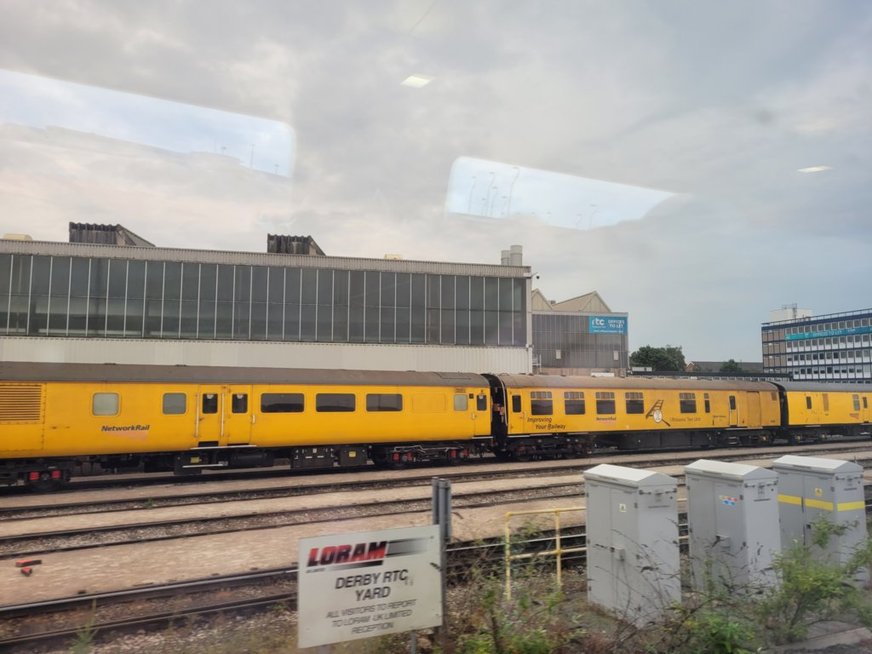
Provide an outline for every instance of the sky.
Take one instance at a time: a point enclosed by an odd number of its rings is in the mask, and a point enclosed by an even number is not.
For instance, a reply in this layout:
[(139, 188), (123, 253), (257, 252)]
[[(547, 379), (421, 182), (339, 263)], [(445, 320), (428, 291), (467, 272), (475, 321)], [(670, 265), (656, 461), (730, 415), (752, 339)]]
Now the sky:
[(102, 0), (3, 0), (0, 27), (0, 233), (27, 233), (40, 240), (66, 241), (68, 221), (120, 223), (159, 246), (265, 252), (267, 233), (311, 235), (329, 255), (498, 263), (501, 251), (519, 243), (544, 295), (558, 302), (596, 289), (613, 310), (628, 312), (630, 347), (680, 345), (688, 360), (760, 361), (760, 327), (772, 310), (794, 302), (819, 314), (872, 307), (872, 5), (851, 0), (649, 2), (398, 0), (307, 2), (157, 0), (149, 3)]

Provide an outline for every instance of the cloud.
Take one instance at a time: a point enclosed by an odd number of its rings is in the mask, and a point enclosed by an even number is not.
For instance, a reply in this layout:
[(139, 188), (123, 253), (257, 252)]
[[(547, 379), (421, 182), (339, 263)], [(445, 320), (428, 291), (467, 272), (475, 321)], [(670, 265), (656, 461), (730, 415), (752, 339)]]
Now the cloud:
[[(631, 345), (681, 343), (689, 359), (759, 359), (759, 327), (771, 308), (795, 301), (821, 312), (863, 308), (869, 269), (872, 120), (872, 8), (857, 2), (619, 3), (402, 2), (387, 0), (361, 3), (211, 2), (114, 3), (107, 0), (40, 1), (7, 0), (0, 30), (0, 68), (284, 122), (296, 133), (295, 175), (284, 182), (218, 157), (193, 157), (57, 131), (27, 132), (7, 124), (0, 132), (0, 231), (20, 231), (25, 218), (43, 238), (64, 239), (68, 219), (119, 221), (159, 244), (263, 250), (266, 230), (310, 234), (330, 253), (361, 257), (399, 251), (409, 258), (495, 262), (508, 244), (521, 242), (547, 296), (561, 300), (596, 288), (613, 308), (631, 313)], [(512, 223), (468, 220), (444, 210), (452, 165), (460, 156), (678, 193), (635, 222), (578, 232), (547, 225), (534, 216), (548, 211), (546, 198)], [(399, 82), (415, 72), (434, 79), (420, 90)], [(796, 170), (809, 165), (830, 165), (825, 173), (804, 176)]]

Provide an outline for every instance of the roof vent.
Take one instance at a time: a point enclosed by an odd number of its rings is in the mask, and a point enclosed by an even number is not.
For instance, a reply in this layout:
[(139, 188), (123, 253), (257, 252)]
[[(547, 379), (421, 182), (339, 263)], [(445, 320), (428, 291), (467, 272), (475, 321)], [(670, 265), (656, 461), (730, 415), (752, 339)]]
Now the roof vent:
[(325, 252), (321, 249), (311, 236), (295, 236), (268, 234), (267, 243), (267, 253), (288, 254), (307, 255), (324, 256)]
[(101, 244), (123, 246), (155, 247), (153, 243), (146, 240), (119, 224), (113, 225), (69, 222), (69, 243)]

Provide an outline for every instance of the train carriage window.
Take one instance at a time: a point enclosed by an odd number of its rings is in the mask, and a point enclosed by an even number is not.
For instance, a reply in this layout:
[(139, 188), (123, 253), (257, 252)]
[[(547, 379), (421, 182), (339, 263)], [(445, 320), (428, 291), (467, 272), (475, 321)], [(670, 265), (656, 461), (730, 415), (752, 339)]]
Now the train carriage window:
[(531, 415), (553, 415), (553, 406), (552, 393), (549, 391), (531, 391)]
[[(710, 398), (709, 393), (704, 393), (704, 409), (705, 413), (710, 413), (711, 408), (710, 405)], [(773, 393), (773, 400), (777, 398), (774, 397), (775, 393)]]
[(92, 411), (94, 416), (113, 416), (119, 414), (119, 395), (116, 393), (94, 393), (92, 400)]
[(522, 409), (521, 395), (514, 395), (511, 397), (512, 403), (512, 413), (521, 413)]
[(478, 411), (487, 411), (487, 396), (484, 394), (478, 394), (476, 398), (476, 407)]
[(355, 396), (352, 394), (338, 393), (320, 393), (316, 395), (316, 412), (355, 412)]
[(466, 393), (456, 393), (454, 396), (454, 407), (455, 411), (464, 411), (468, 410), (468, 399)]
[(260, 408), (262, 413), (301, 413), (304, 409), (304, 397), (302, 393), (263, 393), (261, 396), (261, 404)]
[(824, 393), (822, 394), (823, 404), (823, 408), (824, 412), (828, 412), (829, 410), (829, 398), (828, 393)]
[(585, 415), (585, 403), (584, 392), (574, 391), (564, 392), (565, 412), (566, 415)]
[(232, 413), (246, 413), (248, 410), (248, 393), (232, 393), (231, 408)]
[(856, 411), (860, 410), (860, 402), (859, 395), (855, 394), (852, 395), (853, 405), (853, 409)]
[(863, 403), (863, 408), (866, 409), (868, 408), (868, 404), (867, 397), (864, 396), (862, 399)]
[(611, 415), (615, 414), (615, 396), (614, 392), (596, 392), (596, 408), (597, 414), (604, 415)]
[(644, 405), (643, 394), (640, 392), (625, 392), (626, 414), (644, 414)]
[(218, 410), (218, 396), (214, 393), (207, 393), (202, 395), (202, 414), (216, 414)]
[(680, 412), (684, 414), (689, 413), (696, 413), (697, 409), (695, 393), (679, 393)]
[(181, 415), (186, 413), (186, 393), (165, 393), (163, 396), (162, 406), (163, 414), (168, 415)]
[(806, 396), (805, 401), (806, 399), (806, 408), (810, 410), (812, 407), (812, 399), (810, 396)]
[(366, 394), (366, 411), (371, 412), (397, 412), (402, 411), (403, 405), (402, 394)]

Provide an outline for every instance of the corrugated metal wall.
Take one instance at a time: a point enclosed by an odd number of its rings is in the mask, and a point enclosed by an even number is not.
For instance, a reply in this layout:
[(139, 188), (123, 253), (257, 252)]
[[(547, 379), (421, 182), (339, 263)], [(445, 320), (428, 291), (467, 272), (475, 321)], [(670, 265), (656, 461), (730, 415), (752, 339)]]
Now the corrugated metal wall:
[(11, 361), (233, 366), (345, 369), (366, 370), (395, 370), (485, 372), (522, 374), (532, 372), (532, 352), (526, 348), (502, 347), (464, 347), (452, 346), (291, 343), (216, 342), (88, 339), (6, 337), (0, 339), (0, 360)]

